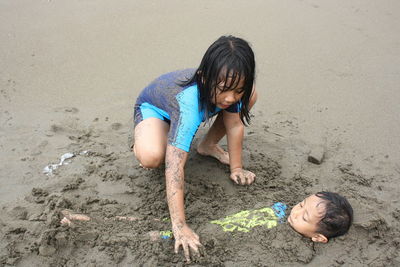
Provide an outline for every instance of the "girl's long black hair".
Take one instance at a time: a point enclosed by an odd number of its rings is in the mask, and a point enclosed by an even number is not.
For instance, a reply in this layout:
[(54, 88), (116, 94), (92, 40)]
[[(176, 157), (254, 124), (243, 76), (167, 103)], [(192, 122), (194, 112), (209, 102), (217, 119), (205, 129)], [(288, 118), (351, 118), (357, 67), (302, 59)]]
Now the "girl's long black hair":
[[(206, 120), (209, 118), (209, 112), (214, 112), (216, 107), (212, 102), (212, 98), (217, 96), (216, 88), (218, 84), (225, 81), (225, 85), (222, 91), (235, 89), (241, 80), (244, 79), (244, 85), (243, 89), (244, 93), (241, 99), (242, 106), (240, 112), (240, 119), (245, 125), (250, 123), (249, 102), (252, 94), (253, 86), (255, 79), (255, 61), (254, 54), (248, 42), (240, 38), (232, 36), (222, 36), (212, 44), (207, 50), (201, 61), (200, 65), (193, 76), (189, 80), (184, 82), (185, 86), (196, 82), (199, 90), (200, 108), (205, 111)], [(228, 84), (228, 77), (230, 79)]]

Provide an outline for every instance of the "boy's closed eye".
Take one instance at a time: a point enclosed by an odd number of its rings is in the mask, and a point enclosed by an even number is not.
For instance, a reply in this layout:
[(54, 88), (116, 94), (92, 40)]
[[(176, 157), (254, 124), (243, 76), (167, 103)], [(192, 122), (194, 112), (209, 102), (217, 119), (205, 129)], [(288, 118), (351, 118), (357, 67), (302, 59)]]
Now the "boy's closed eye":
[(303, 215), (303, 219), (306, 223), (308, 221), (307, 218), (309, 216), (305, 216), (309, 214), (306, 214), (306, 211)]

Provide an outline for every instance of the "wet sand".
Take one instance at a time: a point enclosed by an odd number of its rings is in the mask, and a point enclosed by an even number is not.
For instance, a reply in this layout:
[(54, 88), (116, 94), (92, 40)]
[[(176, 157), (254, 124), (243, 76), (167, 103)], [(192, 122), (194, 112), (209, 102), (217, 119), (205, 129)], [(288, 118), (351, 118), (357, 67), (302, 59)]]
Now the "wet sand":
[[(253, 123), (245, 130), (244, 159), (246, 167), (258, 175), (255, 184), (248, 187), (235, 186), (229, 179), (229, 169), (216, 161), (191, 152), (186, 167), (186, 214), (189, 223), (199, 235), (205, 247), (205, 256), (195, 259), (193, 266), (289, 266), (310, 265), (399, 266), (400, 226), (399, 182), (400, 178), (400, 119), (398, 115), (400, 72), (400, 5), (395, 1), (348, 1), (344, 3), (323, 3), (307, 1), (216, 1), (193, 3), (179, 1), (134, 3), (127, 1), (112, 2), (100, 1), (6, 1), (0, 2), (0, 210), (0, 265), (35, 266), (127, 266), (144, 264), (148, 266), (182, 266), (183, 256), (174, 254), (172, 239), (151, 241), (148, 233), (170, 229), (162, 169), (148, 171), (141, 169), (126, 145), (134, 101), (140, 90), (155, 77), (167, 71), (196, 66), (210, 43), (223, 34), (238, 35), (250, 41), (256, 53), (259, 100), (253, 112)], [(271, 229), (259, 227), (248, 233), (226, 233), (208, 222), (242, 210), (269, 206), (278, 201), (291, 206), (310, 194), (321, 190), (335, 191), (347, 197), (355, 209), (355, 222), (349, 233), (326, 244), (314, 244), (297, 234), (285, 223)], [(75, 222), (70, 226), (60, 224), (65, 208), (95, 218), (86, 222)], [(317, 145), (326, 146), (323, 164), (317, 165), (306, 161), (310, 150)], [(58, 163), (65, 152), (76, 155), (49, 175), (42, 173), (45, 166)], [(208, 125), (200, 128), (194, 143), (203, 137)], [(131, 216), (138, 220), (114, 220), (115, 216)]]

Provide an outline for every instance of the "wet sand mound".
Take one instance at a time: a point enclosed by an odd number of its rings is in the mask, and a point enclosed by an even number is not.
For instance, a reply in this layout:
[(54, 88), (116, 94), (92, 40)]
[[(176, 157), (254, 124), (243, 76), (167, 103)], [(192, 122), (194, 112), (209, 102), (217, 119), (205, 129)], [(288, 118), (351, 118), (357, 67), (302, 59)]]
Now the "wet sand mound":
[[(186, 169), (185, 200), (187, 221), (199, 235), (205, 248), (204, 255), (193, 259), (194, 263), (203, 266), (233, 266), (313, 264), (323, 260), (324, 254), (336, 251), (338, 258), (328, 260), (331, 265), (370, 263), (377, 266), (395, 264), (400, 240), (398, 228), (399, 209), (394, 209), (389, 217), (380, 215), (379, 207), (389, 209), (373, 197), (372, 191), (379, 190), (380, 180), (386, 181), (385, 175), (377, 176), (365, 175), (353, 163), (343, 163), (334, 157), (329, 158), (322, 168), (307, 162), (307, 147), (301, 141), (279, 137), (274, 142), (267, 138), (277, 135), (266, 132), (266, 140), (250, 133), (246, 138), (245, 159), (248, 168), (257, 174), (257, 180), (253, 186), (236, 186), (229, 179), (229, 169), (215, 160), (191, 153)], [(108, 144), (103, 140), (112, 140), (116, 143), (126, 137), (125, 126), (119, 124), (119, 133), (114, 129), (101, 131), (92, 127), (78, 131), (75, 135), (68, 131), (62, 131), (55, 134), (68, 135), (71, 142), (66, 149), (76, 155), (65, 164), (56, 169), (43, 186), (33, 188), (30, 194), (17, 203), (2, 208), (1, 229), (0, 265), (76, 266), (138, 265), (163, 266), (182, 264), (183, 256), (173, 253), (173, 238), (162, 239), (157, 233), (171, 230), (165, 195), (164, 169), (144, 170), (134, 161), (132, 153), (118, 145)], [(242, 210), (269, 207), (276, 201), (292, 206), (309, 194), (326, 188), (320, 185), (322, 176), (332, 173), (338, 180), (332, 188), (348, 197), (356, 212), (356, 220), (349, 234), (324, 245), (315, 245), (295, 232), (285, 223), (271, 229), (260, 226), (247, 233), (237, 232), (225, 232), (211, 221)], [(91, 218), (83, 221), (72, 219), (71, 213), (83, 214)], [(64, 217), (71, 219), (69, 223), (61, 223)], [(379, 203), (371, 206), (370, 202)]]

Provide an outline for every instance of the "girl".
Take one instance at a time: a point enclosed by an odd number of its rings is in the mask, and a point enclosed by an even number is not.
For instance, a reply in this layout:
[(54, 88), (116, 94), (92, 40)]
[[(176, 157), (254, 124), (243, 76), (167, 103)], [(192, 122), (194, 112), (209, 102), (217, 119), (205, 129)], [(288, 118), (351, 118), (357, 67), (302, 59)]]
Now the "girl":
[[(233, 36), (222, 36), (209, 47), (204, 56), (198, 69), (187, 69), (165, 74), (159, 77), (141, 92), (135, 105), (134, 122), (135, 120), (134, 138), (135, 142), (133, 150), (141, 165), (146, 168), (156, 168), (165, 161), (165, 169), (167, 198), (175, 241), (175, 254), (182, 245), (186, 260), (190, 260), (189, 247), (197, 254), (200, 244), (198, 235), (192, 231), (186, 223), (184, 211), (184, 167), (193, 138), (201, 122), (206, 121), (218, 113), (216, 119), (203, 140), (197, 148), (198, 153), (214, 157), (224, 164), (229, 164), (231, 172), (230, 178), (237, 184), (247, 185), (253, 183), (255, 177), (253, 173), (242, 168), (242, 145), (244, 130), (244, 124), (250, 121), (249, 111), (256, 101), (257, 96), (254, 85), (255, 71), (255, 63), (254, 54), (248, 43), (244, 40)], [(227, 134), (228, 152), (224, 151), (217, 143)]]

